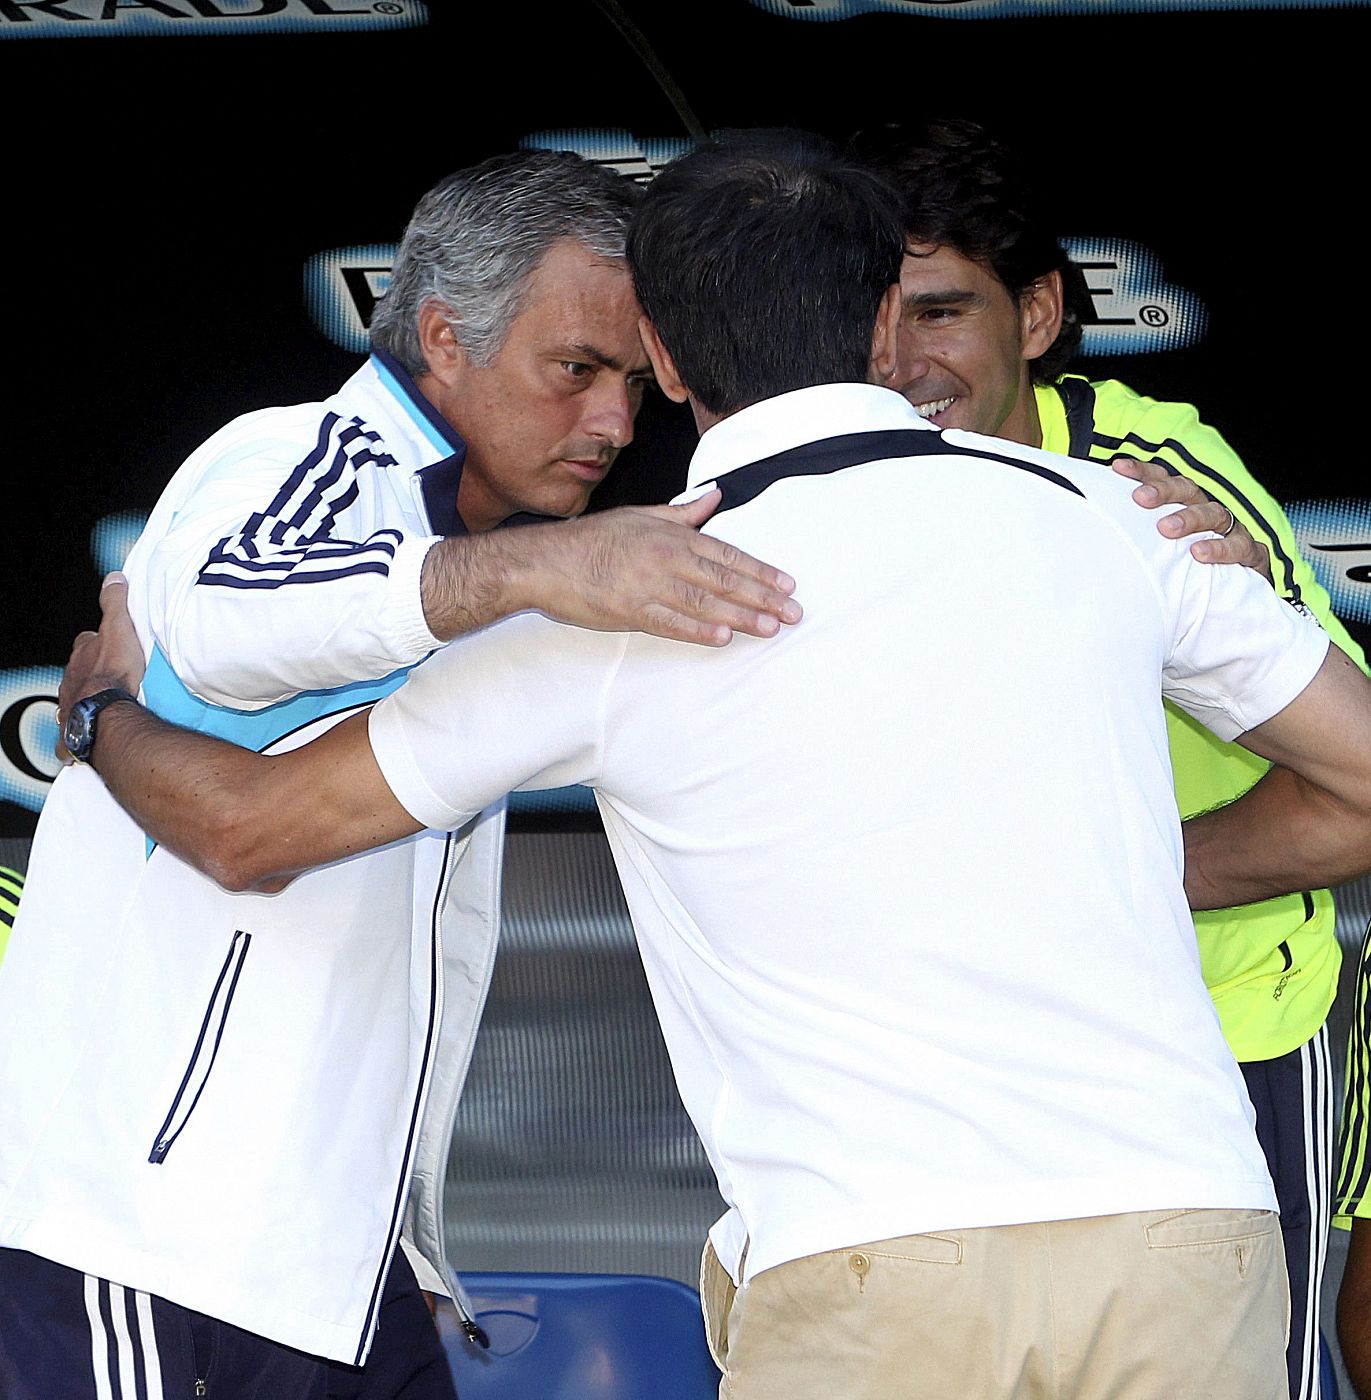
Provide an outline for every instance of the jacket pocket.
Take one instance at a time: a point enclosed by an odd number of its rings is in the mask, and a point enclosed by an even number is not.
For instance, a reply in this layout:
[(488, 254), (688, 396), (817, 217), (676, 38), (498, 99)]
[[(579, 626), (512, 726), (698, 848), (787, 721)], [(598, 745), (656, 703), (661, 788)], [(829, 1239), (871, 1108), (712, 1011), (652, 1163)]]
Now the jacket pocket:
[(231, 1004), (252, 937), (244, 931), (235, 931), (226, 957), (214, 985), (191, 1056), (169, 1110), (155, 1139), (148, 1161), (153, 1164), (162, 1163), (193, 1114), (213, 1068)]

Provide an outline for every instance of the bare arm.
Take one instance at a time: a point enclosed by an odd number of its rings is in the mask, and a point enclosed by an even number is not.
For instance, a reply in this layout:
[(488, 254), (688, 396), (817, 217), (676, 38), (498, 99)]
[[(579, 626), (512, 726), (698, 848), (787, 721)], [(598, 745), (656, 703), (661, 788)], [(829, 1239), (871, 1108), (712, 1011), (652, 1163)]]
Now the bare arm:
[(790, 595), (795, 583), (781, 571), (697, 530), (719, 505), (718, 491), (685, 505), (621, 509), (581, 519), (440, 541), (425, 558), (421, 584), (425, 617), (432, 635), (445, 641), (523, 610), (537, 610), (556, 620), (603, 631), (636, 631), (705, 645), (724, 646), (736, 631), (767, 638), (802, 615), (799, 605)]
[(769, 637), (801, 615), (787, 575), (697, 531), (718, 504), (718, 495), (686, 506), (612, 511), (586, 518), (434, 540), (385, 528), (359, 541), (311, 535), (292, 524), (280, 540), (276, 518), (242, 514), (279, 490), (275, 457), (219, 473), (196, 490), (159, 539), (135, 547), (146, 631), (191, 693), (218, 705), (253, 708), (308, 690), (326, 689), (384, 676), (421, 660), (436, 644), (522, 610), (535, 609), (564, 621), (605, 630), (640, 630), (712, 646), (724, 645), (735, 630)]
[[(280, 755), (265, 755), (167, 723), (136, 703), (114, 703), (100, 715), (91, 763), (119, 802), (150, 837), (230, 890), (276, 891), (300, 872), (410, 835), (422, 828), (396, 801), (375, 763), (367, 736), (367, 711), (349, 717), (310, 744)], [(127, 584), (121, 574), (109, 575), (101, 592), (102, 623), (99, 632), (83, 632), (76, 640), (59, 692), (59, 715), (80, 697), (114, 685), (136, 693), (143, 674), (143, 656), (127, 607)]]
[(1246, 795), (1225, 806), (1185, 822), (1186, 891), (1193, 909), (1214, 909), (1249, 903), (1297, 890), (1344, 883), (1371, 870), (1371, 683), (1337, 647), (1332, 647), (1311, 684), (1280, 713), (1242, 736), (1239, 743), (1276, 764)]
[(1337, 1333), (1344, 1361), (1358, 1400), (1371, 1400), (1371, 1220), (1353, 1217), (1349, 1250), (1337, 1300)]
[(152, 838), (228, 889), (275, 892), (303, 871), (409, 836), (422, 828), (396, 801), (377, 767), (367, 737), (367, 711), (353, 715), (304, 747), (279, 755), (264, 755), (166, 723), (141, 706), (119, 702), (103, 712), (91, 763), (115, 796)]

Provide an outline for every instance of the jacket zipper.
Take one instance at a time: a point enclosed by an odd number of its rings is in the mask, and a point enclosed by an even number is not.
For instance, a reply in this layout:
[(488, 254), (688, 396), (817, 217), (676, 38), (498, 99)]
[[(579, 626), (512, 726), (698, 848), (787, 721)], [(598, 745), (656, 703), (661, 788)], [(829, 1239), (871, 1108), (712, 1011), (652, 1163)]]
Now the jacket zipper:
[[(193, 1384), (193, 1396), (198, 1397), (208, 1397), (208, 1376), (212, 1368), (211, 1356), (215, 1350), (211, 1328), (216, 1325), (206, 1318), (193, 1316), (186, 1319), (186, 1335), (189, 1345), (192, 1372), (195, 1378)], [(197, 1331), (204, 1346), (197, 1345)]]
[(192, 1115), (207, 1082), (216, 1057), (228, 1013), (252, 936), (240, 930), (235, 932), (212, 992), (191, 1057), (166, 1117), (157, 1134), (148, 1159), (151, 1164), (162, 1164)]
[(442, 1012), (442, 972), (439, 922), (455, 866), (455, 834), (447, 833), (444, 838), (444, 849), (430, 916), (428, 937), (430, 990), (429, 1015), (422, 1066), (411, 1109), (411, 1119), (394, 1202), (387, 1251), (378, 1262), (370, 1300), (353, 1365), (362, 1366), (366, 1343), (381, 1298), (388, 1269), (398, 1247), (408, 1189), (412, 1182), (411, 1171), (422, 1125), (421, 1107), (425, 1105), (440, 1036)]
[(468, 1314), (463, 1306), (457, 1300), (453, 1299), (458, 1315), (459, 1326), (469, 1342), (484, 1349), (489, 1350), (491, 1342), (488, 1334), (473, 1317)]
[[(451, 1301), (457, 1314), (459, 1326), (471, 1344), (489, 1350), (491, 1343), (488, 1333), (480, 1325), (471, 1306), (471, 1300), (462, 1285), (460, 1277), (447, 1258), (445, 1244), (439, 1227), (441, 1275), (449, 1284)], [(460, 1090), (446, 1106), (446, 1126), (442, 1141), (442, 1151), (438, 1159), (445, 1165), (435, 1181), (434, 1192), (436, 1216), (441, 1220), (444, 1214), (444, 1177), (450, 1152), (456, 1113), (456, 1098), (460, 1096)], [(489, 907), (492, 911), (496, 929), (484, 967), (480, 1005), (484, 1007), (493, 975), (499, 915), (499, 881), (497, 877), (492, 882)], [(455, 1081), (460, 1085), (465, 1083), (473, 1056), (480, 1015), (480, 1011), (465, 1035), (461, 1070)], [(442, 944), (440, 936), (439, 949), (441, 955)], [(501, 844), (504, 835), (502, 821)], [(440, 977), (440, 984), (445, 985), (445, 980)], [(433, 1106), (430, 1102), (425, 1113)]]

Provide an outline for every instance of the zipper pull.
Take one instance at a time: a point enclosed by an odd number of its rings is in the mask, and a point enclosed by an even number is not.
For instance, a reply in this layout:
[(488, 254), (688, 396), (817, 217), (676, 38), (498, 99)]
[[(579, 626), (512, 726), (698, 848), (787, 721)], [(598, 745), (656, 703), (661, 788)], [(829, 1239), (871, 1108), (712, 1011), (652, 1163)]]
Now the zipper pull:
[(459, 1312), (459, 1325), (469, 1342), (482, 1348), (488, 1350), (491, 1345), (490, 1338), (486, 1332), (474, 1319)]

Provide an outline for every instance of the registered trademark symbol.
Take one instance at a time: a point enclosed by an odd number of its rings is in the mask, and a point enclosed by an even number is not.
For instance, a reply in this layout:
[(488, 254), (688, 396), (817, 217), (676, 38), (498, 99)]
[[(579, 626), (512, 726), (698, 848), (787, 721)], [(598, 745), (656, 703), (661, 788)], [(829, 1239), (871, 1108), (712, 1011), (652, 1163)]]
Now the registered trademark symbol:
[(1143, 324), (1153, 328), (1157, 328), (1167, 325), (1170, 318), (1168, 312), (1162, 307), (1154, 304), (1142, 305), (1139, 311), (1139, 318)]
[(397, 15), (403, 13), (403, 6), (395, 0), (378, 0), (373, 6), (375, 12), (386, 15)]

